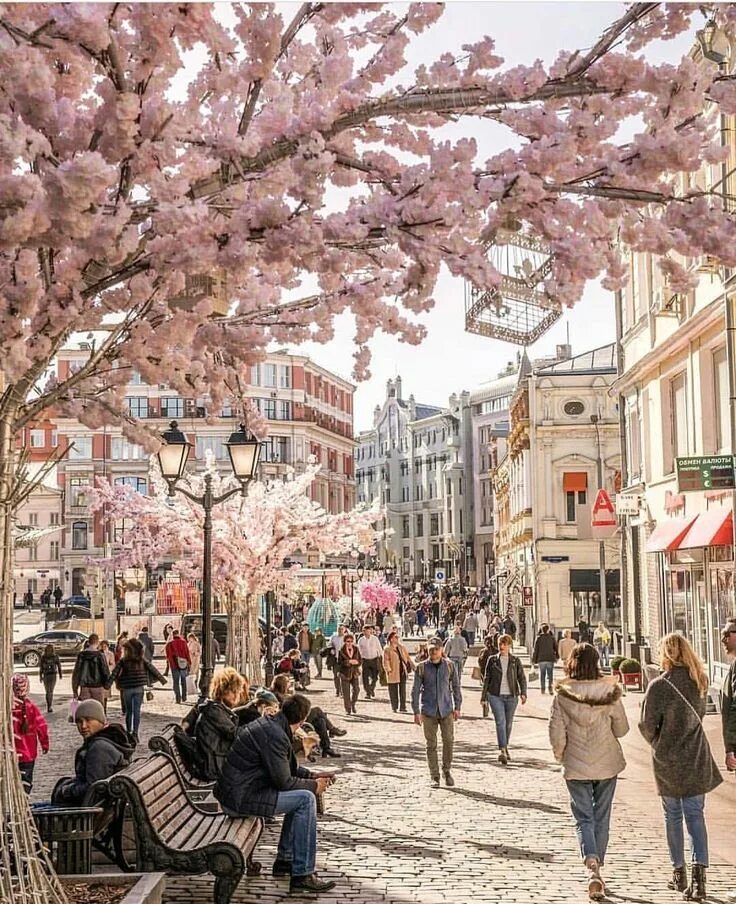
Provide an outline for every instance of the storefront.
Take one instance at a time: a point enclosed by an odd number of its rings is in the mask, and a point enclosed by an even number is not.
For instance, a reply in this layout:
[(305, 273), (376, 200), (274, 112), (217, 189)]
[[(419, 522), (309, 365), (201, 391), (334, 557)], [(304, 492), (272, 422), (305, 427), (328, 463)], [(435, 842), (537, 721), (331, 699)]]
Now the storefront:
[(574, 624), (576, 625), (583, 619), (594, 628), (601, 621), (605, 622), (610, 631), (621, 629), (621, 606), (620, 569), (606, 569), (606, 593), (607, 601), (605, 614), (601, 606), (600, 573), (599, 569), (570, 569), (570, 591), (573, 598)]
[(647, 552), (660, 554), (664, 594), (662, 612), (663, 633), (680, 632), (689, 639), (697, 653), (708, 667), (711, 680), (717, 681), (726, 658), (720, 640), (720, 629), (728, 617), (736, 612), (734, 603), (733, 521), (730, 507), (718, 506), (691, 518), (671, 518), (656, 527), (647, 544)]

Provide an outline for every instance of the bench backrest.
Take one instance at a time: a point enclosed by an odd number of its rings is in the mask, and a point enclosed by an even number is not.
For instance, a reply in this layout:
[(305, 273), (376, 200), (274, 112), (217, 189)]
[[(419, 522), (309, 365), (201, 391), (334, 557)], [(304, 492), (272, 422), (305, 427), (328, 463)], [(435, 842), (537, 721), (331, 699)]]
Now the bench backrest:
[(127, 796), (138, 797), (154, 830), (161, 835), (166, 828), (166, 835), (172, 829), (172, 823), (179, 824), (198, 812), (189, 800), (175, 765), (169, 757), (163, 754), (155, 754), (146, 759), (136, 760), (129, 766), (111, 779), (111, 787), (124, 787)]
[(164, 753), (173, 760), (185, 785), (192, 789), (199, 790), (207, 790), (214, 787), (214, 782), (200, 779), (193, 775), (182, 758), (175, 740), (175, 723), (169, 723), (161, 733), (150, 738), (148, 744), (150, 750), (155, 754)]

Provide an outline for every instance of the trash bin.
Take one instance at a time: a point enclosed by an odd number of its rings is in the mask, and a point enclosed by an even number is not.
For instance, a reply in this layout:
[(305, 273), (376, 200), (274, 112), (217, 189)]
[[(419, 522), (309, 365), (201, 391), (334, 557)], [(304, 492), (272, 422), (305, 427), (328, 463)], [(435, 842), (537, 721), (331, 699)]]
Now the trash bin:
[(89, 874), (91, 870), (91, 855), (95, 819), (103, 810), (97, 807), (85, 807), (71, 808), (49, 805), (33, 806), (32, 811), (42, 842), (49, 852), (56, 872), (61, 875), (74, 874)]

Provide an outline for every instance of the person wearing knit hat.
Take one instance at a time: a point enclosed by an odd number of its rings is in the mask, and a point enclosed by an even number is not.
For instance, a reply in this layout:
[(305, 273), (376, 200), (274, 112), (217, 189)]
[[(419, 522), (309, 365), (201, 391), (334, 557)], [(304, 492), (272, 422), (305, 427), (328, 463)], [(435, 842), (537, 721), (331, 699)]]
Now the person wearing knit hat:
[(78, 705), (75, 715), (76, 727), (84, 742), (75, 755), (75, 776), (59, 779), (52, 794), (52, 803), (68, 806), (81, 806), (90, 787), (97, 781), (108, 778), (129, 764), (134, 750), (134, 744), (122, 725), (108, 723), (103, 704), (94, 699), (86, 699)]
[(47, 723), (38, 707), (28, 697), (30, 686), (28, 676), (21, 674), (14, 674), (12, 678), (12, 689), (13, 695), (12, 718), (14, 742), (19, 768), (24, 789), (29, 795), (32, 788), (35, 763), (38, 755), (39, 741), (43, 754), (49, 751), (49, 735)]

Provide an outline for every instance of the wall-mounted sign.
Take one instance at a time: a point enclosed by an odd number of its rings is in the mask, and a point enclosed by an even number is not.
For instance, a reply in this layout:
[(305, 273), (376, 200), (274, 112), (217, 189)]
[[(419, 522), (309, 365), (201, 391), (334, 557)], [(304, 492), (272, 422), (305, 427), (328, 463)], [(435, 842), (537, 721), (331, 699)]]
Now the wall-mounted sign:
[(679, 492), (699, 491), (724, 489), (734, 489), (736, 485), (734, 470), (734, 457), (730, 455), (722, 456), (707, 456), (683, 458), (676, 458), (678, 488)]

